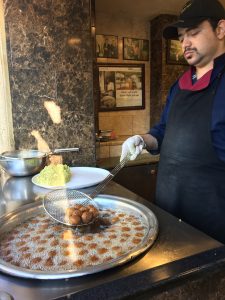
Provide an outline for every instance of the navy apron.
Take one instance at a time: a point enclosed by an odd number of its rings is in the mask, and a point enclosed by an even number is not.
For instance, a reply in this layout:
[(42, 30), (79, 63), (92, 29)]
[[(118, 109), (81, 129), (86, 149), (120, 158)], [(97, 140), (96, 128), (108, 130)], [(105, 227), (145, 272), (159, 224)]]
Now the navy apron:
[(208, 87), (200, 91), (188, 91), (179, 89), (171, 105), (164, 138), (161, 149), (159, 166), (157, 178), (156, 199), (156, 204), (167, 211), (179, 218), (225, 244), (225, 163), (219, 159), (213, 147), (211, 129), (213, 104), (214, 96), (222, 74), (220, 73)]

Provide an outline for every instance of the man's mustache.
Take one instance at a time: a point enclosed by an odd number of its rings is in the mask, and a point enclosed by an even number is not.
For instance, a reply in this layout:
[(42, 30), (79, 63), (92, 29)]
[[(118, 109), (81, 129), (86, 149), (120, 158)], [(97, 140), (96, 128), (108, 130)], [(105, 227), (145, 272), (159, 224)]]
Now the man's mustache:
[(186, 47), (184, 50), (184, 54), (189, 51), (196, 51), (197, 53), (197, 49), (195, 48)]

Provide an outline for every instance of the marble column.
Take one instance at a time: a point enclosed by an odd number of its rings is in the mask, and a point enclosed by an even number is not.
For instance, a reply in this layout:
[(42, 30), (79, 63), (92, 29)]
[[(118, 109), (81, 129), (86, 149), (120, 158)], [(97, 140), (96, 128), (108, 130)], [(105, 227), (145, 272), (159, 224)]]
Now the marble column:
[(80, 147), (81, 152), (70, 154), (64, 156), (65, 162), (74, 165), (95, 165), (95, 136), (93, 90), (93, 52), (91, 32), (90, 0), (5, 0), (4, 5), (10, 84), (12, 103), (13, 124), (15, 143), (17, 149), (25, 148), (32, 149), (40, 148), (44, 150), (67, 147)]

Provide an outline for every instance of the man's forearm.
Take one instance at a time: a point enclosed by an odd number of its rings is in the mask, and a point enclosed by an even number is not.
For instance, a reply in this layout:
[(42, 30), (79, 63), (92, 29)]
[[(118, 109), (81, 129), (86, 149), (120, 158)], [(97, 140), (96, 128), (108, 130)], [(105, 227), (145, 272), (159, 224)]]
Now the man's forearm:
[(158, 148), (158, 142), (156, 138), (149, 134), (144, 134), (146, 135), (142, 135), (142, 137), (146, 145), (146, 149), (149, 150), (157, 150)]

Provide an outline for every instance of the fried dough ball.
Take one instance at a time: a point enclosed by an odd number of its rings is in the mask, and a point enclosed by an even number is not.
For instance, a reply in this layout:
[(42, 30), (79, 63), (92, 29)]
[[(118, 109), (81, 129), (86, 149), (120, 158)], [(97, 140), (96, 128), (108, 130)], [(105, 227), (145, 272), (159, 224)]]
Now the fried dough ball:
[(89, 207), (89, 212), (91, 212), (95, 218), (98, 217), (99, 213), (99, 211), (93, 206), (89, 205), (90, 209)]
[(66, 210), (66, 216), (68, 217), (72, 216), (73, 212), (74, 212), (74, 208), (72, 207), (68, 207)]
[(69, 220), (70, 224), (74, 225), (78, 225), (81, 224), (81, 217), (77, 215), (73, 215), (69, 217)]
[(73, 210), (75, 211), (71, 214), (74, 216), (80, 216), (81, 218), (82, 212), (83, 211), (77, 210)]
[(80, 225), (84, 224), (86, 225), (93, 222), (98, 216), (99, 214), (99, 210), (92, 205), (87, 205), (87, 206), (79, 204), (75, 204), (75, 205), (70, 207), (66, 209), (66, 213), (65, 214), (68, 221), (71, 225)]
[(82, 214), (81, 219), (82, 217), (82, 222), (85, 224), (87, 224), (91, 222), (93, 218), (93, 216), (92, 212), (88, 211), (86, 211)]

